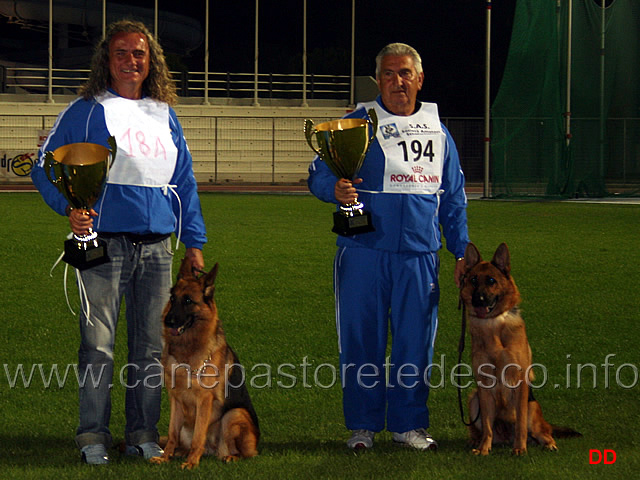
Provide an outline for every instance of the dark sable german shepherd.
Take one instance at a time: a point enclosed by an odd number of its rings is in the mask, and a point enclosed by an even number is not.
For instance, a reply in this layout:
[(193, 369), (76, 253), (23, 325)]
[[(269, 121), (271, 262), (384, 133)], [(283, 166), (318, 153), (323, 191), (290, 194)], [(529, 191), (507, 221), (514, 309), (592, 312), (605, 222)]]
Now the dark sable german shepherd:
[(168, 390), (171, 410), (169, 432), (163, 455), (152, 459), (153, 464), (168, 462), (174, 454), (182, 456), (189, 454), (181, 467), (189, 469), (197, 466), (203, 454), (215, 454), (225, 462), (258, 455), (257, 446), (260, 435), (257, 416), (251, 402), (244, 380), (244, 373), (236, 355), (227, 343), (214, 300), (215, 279), (218, 269), (218, 264), (209, 272), (198, 277), (194, 275), (188, 262), (183, 261), (177, 281), (171, 290), (171, 296), (163, 314), (163, 326), (164, 346), (162, 357), (165, 385)]
[(484, 261), (475, 245), (470, 242), (465, 251), (466, 270), (461, 291), (461, 297), (464, 304), (472, 342), (472, 366), (478, 389), (471, 394), (469, 400), (469, 410), (472, 421), (470, 428), (471, 440), (475, 447), (472, 453), (486, 456), (494, 443), (513, 443), (513, 453), (519, 456), (526, 453), (528, 436), (549, 450), (558, 450), (553, 434), (559, 437), (581, 436), (570, 428), (552, 426), (544, 419), (540, 405), (533, 397), (530, 388), (530, 382), (533, 378), (531, 349), (526, 335), (525, 324), (519, 312), (520, 293), (511, 275), (510, 255), (506, 244), (501, 244), (497, 249), (491, 262)]

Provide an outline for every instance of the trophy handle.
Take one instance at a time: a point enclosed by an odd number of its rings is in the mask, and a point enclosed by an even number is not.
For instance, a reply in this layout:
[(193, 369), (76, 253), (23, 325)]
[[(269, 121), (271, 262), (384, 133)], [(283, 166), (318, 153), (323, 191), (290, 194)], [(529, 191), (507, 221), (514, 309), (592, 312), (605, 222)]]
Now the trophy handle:
[(368, 149), (369, 147), (375, 138), (376, 136), (378, 123), (378, 119), (376, 111), (373, 107), (367, 111), (369, 117), (368, 124), (369, 122), (372, 126), (372, 133), (369, 139), (368, 145)]
[(53, 153), (50, 151), (46, 151), (45, 156), (44, 169), (48, 179), (53, 185), (57, 185), (61, 180), (61, 178), (54, 178), (51, 173), (52, 168), (55, 161), (53, 157)]
[(309, 119), (305, 119), (305, 124), (304, 131), (307, 142), (311, 149), (319, 156), (321, 156), (321, 153), (312, 143), (311, 137), (317, 133), (317, 131), (314, 127), (313, 121)]
[(116, 141), (114, 136), (110, 136), (109, 138), (108, 136), (107, 142), (111, 148), (110, 153), (111, 159), (107, 163), (107, 171), (106, 175), (108, 176), (108, 174), (116, 157), (117, 149)]

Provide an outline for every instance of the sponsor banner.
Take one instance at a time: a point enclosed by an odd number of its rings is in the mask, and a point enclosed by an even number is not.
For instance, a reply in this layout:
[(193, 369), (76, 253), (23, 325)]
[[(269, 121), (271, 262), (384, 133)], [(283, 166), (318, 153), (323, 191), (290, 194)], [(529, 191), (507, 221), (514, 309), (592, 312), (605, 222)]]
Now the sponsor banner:
[(8, 183), (17, 182), (22, 183), (26, 181), (30, 181), (30, 173), (38, 158), (38, 150), (42, 145), (46, 139), (49, 132), (48, 130), (38, 130), (34, 148), (32, 149), (14, 149), (0, 150), (0, 182)]
[(0, 181), (5, 182), (30, 181), (29, 177), (32, 169), (37, 159), (37, 149), (29, 151), (21, 150), (12, 150), (0, 151)]

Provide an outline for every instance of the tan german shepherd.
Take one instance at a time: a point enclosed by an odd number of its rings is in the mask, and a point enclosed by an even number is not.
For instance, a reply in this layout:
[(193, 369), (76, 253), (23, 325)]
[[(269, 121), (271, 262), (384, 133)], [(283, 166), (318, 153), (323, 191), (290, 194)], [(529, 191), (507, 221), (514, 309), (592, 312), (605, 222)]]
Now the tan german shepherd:
[(466, 272), (464, 276), (461, 292), (471, 336), (472, 350), (472, 367), (478, 388), (469, 397), (469, 412), (472, 422), (470, 429), (471, 441), (474, 445), (473, 454), (488, 455), (494, 443), (513, 443), (513, 454), (522, 455), (526, 453), (528, 435), (549, 450), (558, 450), (553, 434), (560, 437), (581, 436), (570, 428), (552, 426), (544, 419), (540, 405), (533, 397), (529, 384), (533, 379), (531, 349), (526, 335), (525, 324), (519, 312), (520, 294), (511, 274), (510, 254), (506, 244), (502, 243), (497, 249), (491, 262), (484, 261), (474, 243), (468, 243), (465, 253)]
[(260, 433), (257, 416), (251, 402), (244, 380), (244, 373), (236, 355), (228, 344), (218, 315), (214, 294), (218, 264), (209, 272), (197, 277), (191, 269), (189, 263), (183, 260), (176, 284), (172, 287), (170, 300), (163, 313), (163, 325), (164, 347), (161, 360), (164, 370), (164, 378), (170, 401), (170, 421), (168, 437), (162, 456), (150, 459), (154, 463), (168, 462), (175, 454), (181, 456), (188, 455), (181, 468), (190, 469), (198, 465), (202, 454), (215, 454), (225, 462), (256, 456)]

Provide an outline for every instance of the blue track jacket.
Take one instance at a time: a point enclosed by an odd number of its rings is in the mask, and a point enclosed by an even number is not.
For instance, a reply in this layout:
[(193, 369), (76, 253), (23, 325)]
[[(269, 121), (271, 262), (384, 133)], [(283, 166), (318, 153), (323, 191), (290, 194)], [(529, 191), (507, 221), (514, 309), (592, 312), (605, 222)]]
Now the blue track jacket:
[[(372, 222), (376, 230), (372, 232), (348, 237), (337, 236), (337, 246), (362, 247), (393, 252), (421, 253), (436, 252), (442, 248), (440, 224), (445, 236), (448, 250), (458, 258), (463, 257), (466, 246), (469, 242), (466, 212), (467, 201), (464, 189), (464, 175), (461, 169), (456, 146), (449, 132), (441, 125), (446, 137), (444, 164), (441, 187), (437, 194), (416, 194), (382, 193), (385, 162), (384, 155), (377, 141), (373, 141), (358, 175), (364, 182), (356, 186), (358, 193), (358, 199), (372, 215)], [(320, 158), (316, 157), (309, 167), (308, 185), (312, 193), (322, 201), (338, 204), (334, 194), (334, 189), (337, 178)], [(367, 111), (361, 104), (345, 118), (367, 118)], [(377, 103), (384, 108), (379, 96)]]
[[(170, 184), (175, 186), (175, 193), (166, 189), (136, 185), (108, 184), (93, 208), (99, 215), (94, 220), (94, 231), (144, 234), (167, 234), (180, 231), (180, 238), (187, 248), (201, 248), (207, 239), (196, 183), (192, 167), (192, 158), (187, 146), (181, 126), (173, 109), (168, 107), (168, 120), (172, 139), (177, 149), (177, 160)], [(68, 105), (59, 115), (46, 141), (40, 149), (38, 163), (33, 169), (31, 176), (33, 182), (49, 206), (63, 216), (68, 202), (49, 180), (44, 170), (44, 154), (69, 143), (85, 142), (99, 144), (109, 148), (107, 140), (111, 135), (108, 129), (103, 106), (96, 99), (87, 100), (79, 98)]]

